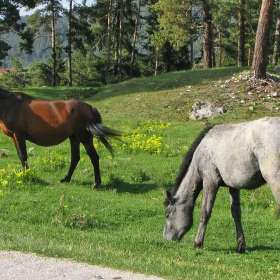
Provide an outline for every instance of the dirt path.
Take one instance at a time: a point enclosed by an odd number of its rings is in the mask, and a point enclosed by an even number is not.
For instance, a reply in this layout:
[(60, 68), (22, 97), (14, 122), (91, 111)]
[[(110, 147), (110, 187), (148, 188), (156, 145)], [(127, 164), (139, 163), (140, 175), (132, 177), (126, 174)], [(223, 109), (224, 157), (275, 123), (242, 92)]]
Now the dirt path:
[(84, 280), (86, 279), (95, 280), (163, 280), (164, 279), (154, 276), (150, 276), (106, 268), (98, 266), (85, 264), (86, 263), (79, 263), (72, 261), (64, 260), (53, 258), (40, 257), (34, 254), (25, 254), (13, 251), (0, 251), (0, 280), (46, 280), (53, 279), (58, 280), (62, 279), (67, 280)]

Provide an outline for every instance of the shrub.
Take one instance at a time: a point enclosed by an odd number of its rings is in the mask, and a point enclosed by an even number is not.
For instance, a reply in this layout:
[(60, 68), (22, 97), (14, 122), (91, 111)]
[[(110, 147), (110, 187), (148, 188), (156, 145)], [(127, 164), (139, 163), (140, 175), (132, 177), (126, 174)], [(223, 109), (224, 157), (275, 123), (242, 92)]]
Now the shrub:
[(50, 66), (45, 63), (41, 61), (42, 62), (34, 62), (30, 68), (28, 72), (31, 79), (31, 81), (32, 85), (41, 86), (52, 86), (52, 70)]

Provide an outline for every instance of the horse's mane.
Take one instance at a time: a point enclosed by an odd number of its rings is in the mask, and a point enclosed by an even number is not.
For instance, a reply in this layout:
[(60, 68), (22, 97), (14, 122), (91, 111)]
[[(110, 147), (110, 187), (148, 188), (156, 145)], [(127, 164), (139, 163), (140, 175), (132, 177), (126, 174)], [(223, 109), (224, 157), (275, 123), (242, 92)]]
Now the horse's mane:
[[(199, 145), (202, 140), (205, 136), (213, 127), (214, 126), (208, 126), (208, 127), (204, 129), (192, 144), (187, 153), (183, 161), (180, 166), (178, 175), (173, 186), (172, 192), (172, 196), (174, 196), (176, 193), (181, 183), (187, 172), (190, 165), (195, 151)], [(163, 204), (168, 205), (168, 200)]]
[(2, 96), (3, 98), (7, 97), (11, 97), (14, 96), (19, 99), (35, 99), (35, 98), (27, 94), (20, 92), (11, 92), (4, 89), (0, 87), (0, 95), (2, 94), (1, 98)]
[(31, 100), (37, 99), (35, 98), (34, 97), (24, 93), (20, 92), (12, 92), (17, 98), (21, 100), (26, 99), (24, 100), (29, 100), (33, 99)]
[(12, 93), (10, 93), (10, 92), (0, 87), (0, 94), (4, 95), (3, 94), (5, 95), (2, 97), (7, 96)]

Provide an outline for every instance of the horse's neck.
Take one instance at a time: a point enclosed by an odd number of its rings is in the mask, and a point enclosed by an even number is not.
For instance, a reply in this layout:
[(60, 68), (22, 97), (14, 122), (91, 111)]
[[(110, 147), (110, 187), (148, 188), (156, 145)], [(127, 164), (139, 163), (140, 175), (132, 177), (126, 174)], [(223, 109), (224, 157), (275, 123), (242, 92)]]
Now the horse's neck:
[(5, 89), (0, 88), (0, 120), (3, 121), (3, 119), (6, 114), (10, 109), (12, 102), (10, 99), (13, 95), (13, 94), (8, 91), (4, 90)]
[(186, 200), (193, 203), (195, 202), (197, 196), (197, 192), (201, 191), (200, 190), (201, 180), (198, 173), (197, 169), (190, 166), (190, 167), (187, 173), (183, 179), (176, 193), (175, 197), (180, 201), (184, 201)]
[(10, 96), (12, 94), (10, 92), (5, 90), (1, 88), (0, 89), (0, 99), (6, 98)]

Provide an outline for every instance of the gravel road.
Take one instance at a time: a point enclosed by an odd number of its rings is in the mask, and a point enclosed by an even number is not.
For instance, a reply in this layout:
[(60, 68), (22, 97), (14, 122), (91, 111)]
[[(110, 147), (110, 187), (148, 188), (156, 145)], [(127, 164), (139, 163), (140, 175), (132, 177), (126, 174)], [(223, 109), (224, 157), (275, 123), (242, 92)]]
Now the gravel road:
[(154, 276), (150, 276), (106, 268), (94, 265), (90, 265), (83, 263), (77, 263), (77, 262), (52, 258), (41, 257), (34, 254), (25, 254), (13, 251), (0, 251), (0, 280), (47, 280), (51, 279), (58, 280), (62, 279), (67, 280), (84, 280), (88, 279), (93, 280), (163, 280), (165, 279)]

